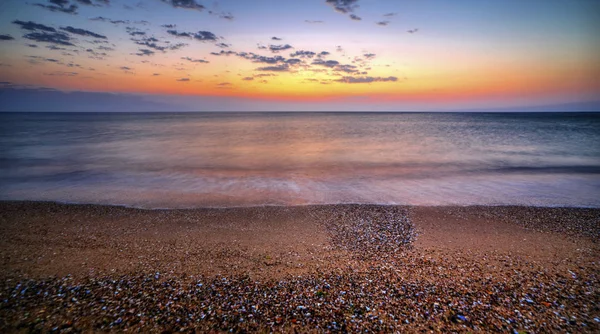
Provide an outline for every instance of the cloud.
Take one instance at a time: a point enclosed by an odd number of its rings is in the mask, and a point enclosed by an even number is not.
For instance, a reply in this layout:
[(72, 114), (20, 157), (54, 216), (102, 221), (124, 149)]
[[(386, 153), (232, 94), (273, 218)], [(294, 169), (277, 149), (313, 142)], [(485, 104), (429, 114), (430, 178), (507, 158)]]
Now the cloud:
[(142, 31), (137, 28), (133, 27), (126, 27), (126, 32), (131, 36), (145, 36), (146, 34), (146, 32)]
[(73, 5), (67, 6), (69, 5), (69, 1), (65, 0), (50, 0), (48, 1), (52, 4), (48, 5), (41, 4), (37, 3), (32, 5), (49, 10), (53, 12), (61, 12), (69, 14), (77, 14), (78, 5)]
[(327, 67), (332, 68), (339, 65), (341, 64), (337, 61), (333, 60), (328, 60), (316, 59), (311, 63), (314, 65), (324, 66)]
[(69, 46), (76, 46), (70, 42), (70, 37), (63, 33), (58, 32), (54, 33), (40, 32), (33, 32), (23, 36), (24, 38), (38, 42), (42, 42), (62, 45)]
[(329, 5), (333, 6), (334, 9), (339, 12), (344, 14), (351, 13), (355, 10), (354, 9), (358, 8), (357, 4), (358, 0), (326, 0), (325, 2)]
[(271, 40), (280, 41), (282, 40), (282, 38), (276, 37), (275, 36), (271, 38)]
[(275, 53), (277, 52), (286, 50), (294, 48), (291, 45), (287, 44), (284, 45), (269, 45), (269, 50), (270, 50)]
[(188, 78), (179, 78), (181, 79), (177, 79), (176, 81), (181, 82), (188, 82), (191, 80)]
[(216, 43), (218, 44), (214, 44), (218, 47), (223, 48), (227, 48), (231, 46), (231, 44), (221, 43)]
[(318, 56), (320, 57), (324, 57), (325, 56), (330, 55), (330, 53), (326, 51), (321, 51), (323, 52), (320, 52)]
[(160, 73), (153, 73), (152, 77), (153, 76), (160, 76)]
[(391, 22), (387, 21), (380, 21), (375, 23), (378, 25), (382, 26), (386, 26)]
[(199, 4), (194, 0), (162, 0), (162, 2), (169, 4), (175, 8), (181, 8), (202, 11), (205, 9), (205, 6)]
[(413, 34), (419, 31), (419, 29), (411, 29), (413, 30), (409, 30), (406, 32)]
[(245, 81), (251, 81), (255, 79), (252, 77), (245, 77), (241, 79)]
[(357, 66), (351, 65), (337, 65), (336, 67), (335, 65), (335, 70), (338, 71), (348, 73), (355, 73), (360, 72), (357, 70)]
[(362, 20), (362, 18), (354, 14), (351, 14), (349, 17), (353, 20), (358, 21)]
[(299, 50), (295, 52), (290, 54), (290, 57), (311, 58), (312, 58), (317, 55), (316, 54), (315, 52), (303, 50)]
[(216, 35), (214, 33), (206, 31), (199, 31), (196, 33), (184, 32), (180, 32), (176, 30), (168, 30), (167, 33), (174, 36), (179, 37), (193, 38), (194, 39), (200, 41), (215, 41), (218, 39)]
[(167, 33), (174, 36), (179, 37), (192, 37), (192, 35), (191, 33), (183, 32), (179, 32), (176, 30), (168, 30)]
[(105, 17), (99, 16), (97, 17), (92, 18), (89, 20), (94, 21), (109, 22), (113, 24), (128, 24), (131, 22), (128, 20), (113, 20)]
[(395, 82), (398, 80), (397, 77), (392, 76), (386, 77), (356, 77), (346, 76), (334, 81), (344, 83), (348, 83), (352, 84), (357, 83), (363, 83), (384, 82)]
[(363, 54), (364, 57), (369, 60), (374, 59), (376, 56), (376, 54), (371, 53), (370, 53)]
[(30, 21), (26, 22), (18, 20), (16, 20), (11, 23), (21, 26), (21, 29), (32, 31), (37, 31), (56, 32), (56, 29), (52, 27)]
[(399, 13), (393, 12), (389, 13), (387, 13), (382, 16), (386, 17), (392, 17), (397, 15)]
[(200, 63), (209, 63), (209, 61), (202, 59), (195, 59), (188, 57), (181, 57), (181, 59), (191, 61), (189, 62)]
[(276, 64), (280, 63), (284, 63), (286, 60), (284, 57), (280, 56), (269, 57), (265, 56), (258, 55), (254, 53), (241, 52), (236, 54), (238, 56), (245, 59), (250, 60), (256, 63)]
[(182, 43), (174, 44), (160, 45), (161, 41), (158, 39), (154, 37), (143, 37), (145, 38), (137, 39), (131, 39), (133, 40), (135, 44), (145, 46), (152, 49), (164, 52), (164, 51), (169, 50), (177, 50), (187, 45), (188, 44)]
[(139, 49), (139, 52), (135, 54), (139, 56), (150, 56), (154, 54), (155, 54), (155, 52), (151, 50), (147, 49)]
[(205, 31), (199, 31), (195, 34), (194, 35), (194, 39), (202, 41), (216, 41), (217, 39), (216, 35), (211, 32)]
[(212, 52), (209, 54), (217, 56), (222, 56), (237, 55), (237, 53), (233, 51), (226, 51), (222, 50), (219, 52)]
[(107, 39), (107, 37), (87, 30), (78, 28), (75, 28), (71, 26), (66, 26), (68, 27), (61, 27), (60, 29), (68, 32), (72, 34), (75, 34), (83, 36), (89, 36), (102, 39)]
[(175, 28), (177, 26), (174, 24), (164, 24), (162, 25), (161, 26), (161, 27), (171, 29)]
[(289, 71), (289, 65), (287, 64), (280, 64), (282, 65), (272, 66), (260, 67), (255, 70), (260, 71), (270, 71), (281, 72), (285, 72)]
[(220, 18), (232, 21), (233, 19), (234, 21), (234, 16), (230, 13), (226, 13), (219, 15)]
[(324, 23), (324, 21), (318, 20), (305, 20), (306, 23), (313, 24), (319, 24)]
[(224, 82), (217, 84), (217, 86), (229, 86), (232, 84), (229, 82)]
[(302, 63), (302, 60), (300, 59), (294, 58), (290, 58), (292, 59), (287, 59), (285, 62), (286, 64), (295, 65)]
[(78, 72), (70, 72), (60, 71), (57, 71), (49, 73), (44, 73), (44, 75), (51, 76), (69, 76), (67, 77), (77, 76), (78, 74)]
[(0, 41), (14, 40), (14, 38), (12, 36), (8, 35), (4, 35), (0, 34)]

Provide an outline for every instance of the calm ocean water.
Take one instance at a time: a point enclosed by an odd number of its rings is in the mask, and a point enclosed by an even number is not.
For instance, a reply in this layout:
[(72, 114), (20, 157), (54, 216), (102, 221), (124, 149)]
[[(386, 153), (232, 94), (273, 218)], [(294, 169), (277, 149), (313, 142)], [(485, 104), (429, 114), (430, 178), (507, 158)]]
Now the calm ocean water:
[(314, 204), (319, 203), (366, 203), (436, 205), (502, 204), (600, 207), (600, 114), (545, 113), (541, 114), (409, 113), (246, 114), (174, 113), (137, 114), (0, 113), (0, 200), (45, 200), (84, 203), (118, 204), (142, 207), (181, 207)]

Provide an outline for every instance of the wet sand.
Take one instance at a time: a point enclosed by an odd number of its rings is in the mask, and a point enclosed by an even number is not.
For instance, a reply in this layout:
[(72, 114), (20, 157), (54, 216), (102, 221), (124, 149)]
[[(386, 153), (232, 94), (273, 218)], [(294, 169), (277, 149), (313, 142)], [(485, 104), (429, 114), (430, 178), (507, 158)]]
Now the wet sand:
[(391, 207), (356, 205), (175, 210), (145, 210), (106, 206), (19, 202), (1, 202), (0, 207), (0, 233), (1, 287), (0, 326), (1, 332), (44, 330), (79, 331), (165, 330), (238, 331), (355, 331), (359, 330), (390, 331), (559, 331), (596, 332), (600, 330), (599, 239), (600, 209), (508, 207)]

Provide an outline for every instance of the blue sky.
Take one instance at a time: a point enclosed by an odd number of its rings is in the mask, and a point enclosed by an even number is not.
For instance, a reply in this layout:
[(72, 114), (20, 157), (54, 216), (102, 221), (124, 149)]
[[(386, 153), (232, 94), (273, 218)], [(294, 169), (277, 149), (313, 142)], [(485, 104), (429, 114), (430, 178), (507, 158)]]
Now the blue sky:
[[(95, 110), (100, 106), (79, 101), (81, 96), (110, 97), (113, 108), (127, 110), (151, 108), (131, 101), (162, 101), (165, 109), (206, 110), (446, 110), (573, 104), (600, 100), (600, 65), (597, 60), (600, 49), (597, 34), (600, 29), (600, 0), (550, 0), (506, 1), (376, 0), (237, 1), (149, 0), (145, 1), (105, 0), (34, 0), (30, 2), (5, 0), (0, 5), (0, 110), (44, 109)], [(18, 94), (40, 100), (39, 104), (24, 103), (8, 96), (17, 90), (26, 90)], [(51, 29), (54, 37), (65, 40), (46, 39)], [(112, 103), (121, 96), (122, 104)]]

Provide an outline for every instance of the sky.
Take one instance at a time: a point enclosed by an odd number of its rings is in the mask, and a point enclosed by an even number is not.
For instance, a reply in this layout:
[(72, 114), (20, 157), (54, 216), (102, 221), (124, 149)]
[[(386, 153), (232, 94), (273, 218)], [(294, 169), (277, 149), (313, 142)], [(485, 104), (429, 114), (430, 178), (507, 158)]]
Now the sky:
[(571, 109), (600, 107), (600, 38), (600, 0), (464, 0), (458, 1), (436, 0), (150, 0), (142, 1), (110, 0), (3, 0), (0, 4), (0, 110), (59, 111), (205, 111), (334, 110), (338, 111), (479, 110), (565, 106)]

